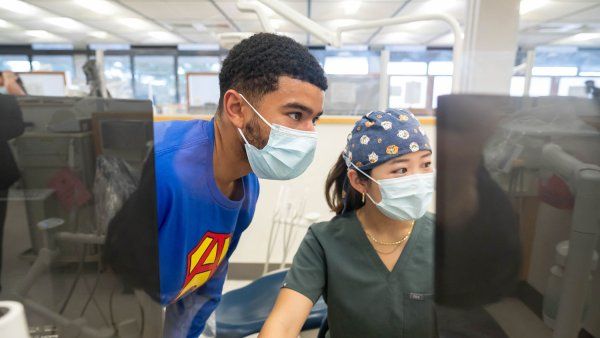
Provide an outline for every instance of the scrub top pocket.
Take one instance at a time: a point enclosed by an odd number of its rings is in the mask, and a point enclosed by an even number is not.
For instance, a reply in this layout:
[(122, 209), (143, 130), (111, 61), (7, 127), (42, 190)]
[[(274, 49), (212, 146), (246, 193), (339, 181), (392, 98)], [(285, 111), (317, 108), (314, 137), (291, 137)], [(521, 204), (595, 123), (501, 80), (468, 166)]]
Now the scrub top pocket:
[(423, 293), (407, 292), (404, 296), (404, 303), (403, 305), (404, 315), (403, 338), (429, 338), (434, 337), (434, 320), (433, 293)]

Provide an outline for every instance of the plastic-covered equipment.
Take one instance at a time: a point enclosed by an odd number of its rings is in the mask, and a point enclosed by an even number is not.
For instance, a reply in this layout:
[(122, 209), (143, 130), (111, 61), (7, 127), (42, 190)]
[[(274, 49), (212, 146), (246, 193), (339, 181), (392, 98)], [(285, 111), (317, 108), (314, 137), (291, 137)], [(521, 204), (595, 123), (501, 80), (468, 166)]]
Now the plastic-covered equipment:
[[(273, 307), (288, 269), (275, 271), (260, 278), (245, 287), (228, 292), (222, 296), (221, 302), (216, 311), (217, 331), (217, 337), (222, 338), (237, 338), (244, 337), (259, 332)], [(318, 329), (327, 313), (327, 307), (322, 298), (320, 298), (313, 307), (303, 327), (303, 330)]]
[(97, 157), (96, 172), (93, 193), (94, 193), (95, 205), (96, 224), (98, 232), (102, 234), (106, 233), (110, 221), (119, 210), (130, 195), (136, 188), (139, 178), (132, 174), (133, 170), (123, 159), (115, 157), (101, 155)]

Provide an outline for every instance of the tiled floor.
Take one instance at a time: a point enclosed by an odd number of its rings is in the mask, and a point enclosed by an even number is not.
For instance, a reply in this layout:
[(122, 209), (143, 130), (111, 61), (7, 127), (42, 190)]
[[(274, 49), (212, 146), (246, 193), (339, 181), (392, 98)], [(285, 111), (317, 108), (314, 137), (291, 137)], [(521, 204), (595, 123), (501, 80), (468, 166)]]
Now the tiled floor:
[(512, 298), (507, 298), (502, 301), (488, 306), (485, 308), (495, 320), (502, 328), (509, 337), (514, 338), (548, 338), (552, 336), (552, 330), (547, 327), (539, 317), (538, 317), (518, 299)]

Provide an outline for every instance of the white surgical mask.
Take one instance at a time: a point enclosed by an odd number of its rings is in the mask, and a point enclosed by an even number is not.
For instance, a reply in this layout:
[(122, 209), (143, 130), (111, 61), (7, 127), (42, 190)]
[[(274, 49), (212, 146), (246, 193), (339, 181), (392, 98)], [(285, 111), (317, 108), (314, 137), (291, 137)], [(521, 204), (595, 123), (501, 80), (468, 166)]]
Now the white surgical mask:
[(249, 162), (252, 170), (259, 178), (277, 180), (287, 180), (292, 179), (302, 174), (313, 161), (317, 142), (317, 132), (302, 131), (285, 127), (280, 125), (269, 123), (246, 99), (241, 93), (240, 95), (265, 124), (271, 128), (267, 145), (261, 149), (259, 149), (249, 143), (239, 128), (237, 128), (245, 143), (245, 147)]
[(435, 172), (418, 174), (414, 174), (402, 177), (388, 179), (376, 180), (366, 174), (352, 163), (354, 167), (370, 179), (379, 185), (381, 196), (381, 201), (377, 203), (368, 193), (367, 196), (385, 216), (397, 220), (415, 220), (424, 216), (432, 199), (435, 185)]

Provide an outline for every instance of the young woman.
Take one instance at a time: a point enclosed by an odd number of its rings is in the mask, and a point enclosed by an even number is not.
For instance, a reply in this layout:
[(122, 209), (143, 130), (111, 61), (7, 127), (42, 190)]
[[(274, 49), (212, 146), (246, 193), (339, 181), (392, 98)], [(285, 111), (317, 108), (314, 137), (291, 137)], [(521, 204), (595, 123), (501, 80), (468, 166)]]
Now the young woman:
[(429, 337), (433, 335), (433, 244), (434, 218), (426, 212), (433, 194), (435, 178), (431, 162), (431, 145), (421, 126), (412, 113), (402, 110), (389, 109), (384, 112), (372, 112), (364, 116), (357, 122), (348, 138), (346, 148), (331, 171), (326, 183), (327, 204), (338, 214), (330, 221), (311, 225), (295, 257), (275, 305), (260, 334), (262, 338), (297, 337), (314, 303), (322, 294), (328, 305), (329, 336), (335, 338), (366, 338)]

